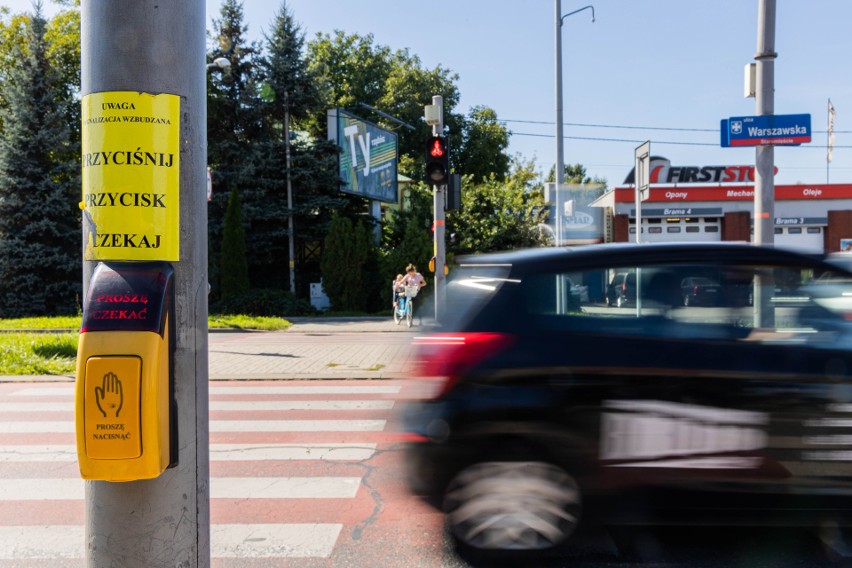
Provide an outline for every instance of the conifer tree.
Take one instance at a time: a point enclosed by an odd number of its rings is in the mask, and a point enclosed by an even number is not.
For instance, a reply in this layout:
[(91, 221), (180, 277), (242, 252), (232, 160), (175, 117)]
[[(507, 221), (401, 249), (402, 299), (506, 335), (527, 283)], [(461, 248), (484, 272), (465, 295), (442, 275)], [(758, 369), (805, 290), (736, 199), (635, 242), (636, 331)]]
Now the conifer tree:
[(336, 310), (348, 309), (347, 289), (349, 274), (353, 269), (349, 264), (354, 246), (353, 229), (350, 219), (334, 213), (328, 227), (328, 232), (324, 241), (324, 251), (321, 261), (321, 270), (324, 289), (329, 298), (332, 308)]
[(248, 291), (250, 286), (246, 256), (245, 232), (243, 226), (239, 194), (235, 187), (230, 192), (224, 224), (221, 259), (221, 283), (220, 298), (224, 301), (234, 298)]
[(0, 86), (7, 110), (0, 142), (0, 317), (74, 313), (80, 305), (81, 281), (81, 238), (79, 202), (80, 181), (78, 171), (79, 150), (65, 120), (70, 102), (61, 79), (51, 67), (47, 55), (46, 22), (41, 13), (41, 5), (37, 3), (29, 24), (26, 45), (18, 46), (16, 60), (21, 63), (6, 71), (6, 79)]

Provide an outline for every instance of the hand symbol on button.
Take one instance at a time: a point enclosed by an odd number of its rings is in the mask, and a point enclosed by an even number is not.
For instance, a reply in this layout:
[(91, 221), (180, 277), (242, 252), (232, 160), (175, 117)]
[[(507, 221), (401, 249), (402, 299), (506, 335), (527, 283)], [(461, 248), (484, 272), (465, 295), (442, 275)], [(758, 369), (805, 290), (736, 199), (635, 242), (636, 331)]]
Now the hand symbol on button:
[(96, 403), (103, 416), (107, 417), (108, 413), (114, 413), (114, 418), (118, 417), (123, 404), (123, 394), (121, 382), (114, 373), (110, 372), (103, 376), (102, 387), (95, 387), (95, 393)]

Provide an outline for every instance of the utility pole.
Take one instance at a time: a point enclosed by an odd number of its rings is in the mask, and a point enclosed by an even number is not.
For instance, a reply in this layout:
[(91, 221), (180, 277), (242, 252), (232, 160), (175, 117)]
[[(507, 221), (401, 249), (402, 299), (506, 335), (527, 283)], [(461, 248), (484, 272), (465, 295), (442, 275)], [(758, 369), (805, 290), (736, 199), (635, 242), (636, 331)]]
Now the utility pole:
[(295, 236), (293, 206), (293, 198), (291, 172), (290, 121), (289, 92), (285, 90), (285, 154), (286, 176), (286, 190), (288, 214), (288, 247), (289, 269), (289, 283), (291, 292), (296, 296), (295, 271)]
[[(444, 271), (446, 253), (445, 232), (445, 203), (446, 185), (435, 185), (434, 190), (433, 209), (434, 227), (434, 237), (435, 275), (434, 279), (435, 287), (435, 321), (440, 321), (440, 314), (445, 302), (446, 289), (445, 285), (446, 279)], [(443, 136), (444, 125), (443, 120), (443, 96), (432, 96), (432, 106), (437, 107), (438, 115), (438, 121), (432, 124), (433, 136)]]
[[(179, 228), (179, 258), (162, 258), (171, 262), (175, 272), (175, 328), (173, 366), (177, 427), (178, 464), (152, 479), (125, 482), (85, 481), (85, 538), (87, 565), (93, 568), (120, 566), (124, 568), (178, 567), (183, 568), (210, 567), (210, 557), (207, 314), (207, 218), (205, 197), (206, 158), (205, 3), (201, 0), (156, 3), (133, 0), (81, 1), (81, 96), (128, 93), (128, 97), (166, 96), (179, 102), (179, 111), (165, 127), (179, 139), (179, 183)], [(83, 260), (84, 289), (88, 289), (96, 261)], [(127, 147), (100, 149), (131, 154), (144, 140), (126, 140)], [(87, 139), (84, 124), (84, 143), (97, 148), (98, 140)], [(165, 201), (165, 207), (177, 209), (178, 203)], [(163, 190), (158, 187), (150, 187), (152, 194)]]
[[(754, 57), (756, 61), (756, 115), (774, 115), (774, 63), (777, 56), (775, 45), (776, 0), (759, 0), (757, 51)], [(754, 225), (754, 244), (774, 244), (774, 145), (756, 145), (755, 164)]]
[[(777, 55), (775, 48), (776, 0), (759, 0), (757, 51), (755, 55), (756, 65), (755, 75), (756, 79), (756, 115), (774, 115), (774, 62)], [(757, 245), (774, 245), (774, 145), (756, 145), (755, 164), (754, 223), (754, 233), (753, 242)], [(774, 327), (774, 311), (770, 303), (774, 288), (773, 282), (767, 277), (759, 276), (755, 278), (753, 308), (755, 325), (759, 327)]]

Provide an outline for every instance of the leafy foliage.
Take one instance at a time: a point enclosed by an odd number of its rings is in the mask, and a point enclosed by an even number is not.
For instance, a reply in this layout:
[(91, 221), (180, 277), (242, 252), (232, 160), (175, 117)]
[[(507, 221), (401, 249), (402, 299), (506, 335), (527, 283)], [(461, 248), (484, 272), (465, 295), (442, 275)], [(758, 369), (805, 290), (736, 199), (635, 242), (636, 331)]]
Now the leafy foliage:
[(365, 311), (371, 304), (371, 284), (375, 278), (374, 286), (378, 284), (378, 279), (371, 275), (376, 272), (376, 258), (370, 230), (363, 220), (358, 220), (354, 226), (350, 219), (335, 213), (332, 218), (324, 245), (324, 252), (321, 262), (323, 286), (329, 298), (333, 310)]
[(277, 289), (252, 289), (233, 297), (227, 298), (212, 306), (212, 311), (219, 314), (259, 316), (270, 317), (315, 315), (316, 311), (308, 300), (300, 299), (288, 291)]
[(0, 281), (0, 316), (5, 317), (59, 313), (72, 314), (77, 312), (80, 293), (80, 214), (75, 204), (79, 201), (78, 145), (67, 124), (70, 103), (66, 88), (47, 56), (46, 21), (37, 10), (30, 19), (25, 44), (17, 44), (13, 54), (20, 63), (6, 71), (6, 79), (0, 88), (7, 110), (0, 139)]
[(448, 214), (448, 231), (457, 235), (457, 242), (454, 253), (465, 254), (479, 253), (537, 246), (544, 244), (537, 226), (545, 220), (543, 196), (540, 188), (532, 185), (535, 175), (531, 164), (516, 164), (512, 173), (504, 183), (492, 176), (478, 185), (466, 177), (463, 183), (462, 209)]

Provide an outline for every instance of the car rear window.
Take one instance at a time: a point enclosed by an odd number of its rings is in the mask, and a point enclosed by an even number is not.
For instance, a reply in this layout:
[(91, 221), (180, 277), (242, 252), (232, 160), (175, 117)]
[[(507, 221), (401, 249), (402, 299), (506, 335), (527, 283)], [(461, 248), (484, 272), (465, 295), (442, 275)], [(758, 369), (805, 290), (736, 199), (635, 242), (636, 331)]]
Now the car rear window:
[(500, 309), (490, 306), (506, 284), (516, 286), (520, 281), (508, 278), (511, 269), (511, 265), (493, 265), (463, 264), (453, 270), (447, 284), (445, 309), (441, 317), (442, 327), (449, 329), (459, 329), (466, 326), (473, 318), (493, 320), (490, 314)]

